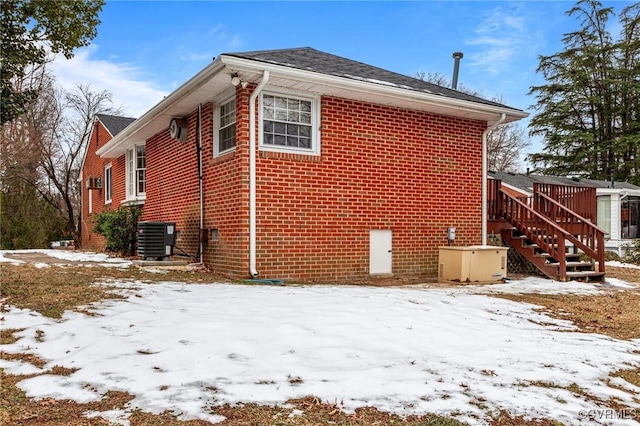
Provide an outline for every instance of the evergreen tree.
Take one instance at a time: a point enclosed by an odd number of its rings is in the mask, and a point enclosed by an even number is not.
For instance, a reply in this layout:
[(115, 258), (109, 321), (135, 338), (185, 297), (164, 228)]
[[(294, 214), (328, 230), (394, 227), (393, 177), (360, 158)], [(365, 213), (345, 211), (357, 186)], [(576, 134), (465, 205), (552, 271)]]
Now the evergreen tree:
[(42, 198), (34, 186), (13, 176), (8, 182), (3, 182), (3, 187), (0, 191), (0, 248), (5, 249), (48, 248), (51, 241), (58, 240), (65, 237), (62, 232), (64, 228), (64, 220), (56, 210)]
[(603, 180), (614, 179), (640, 183), (640, 177), (638, 173), (640, 137), (640, 29), (639, 4), (630, 5), (620, 13), (619, 20), (622, 30), (619, 38), (615, 41), (606, 24), (614, 13), (613, 8), (603, 8), (601, 2), (594, 0), (580, 0), (567, 14), (581, 19), (581, 28), (563, 36), (564, 51), (548, 56), (541, 56), (537, 71), (545, 78), (546, 84), (532, 87), (530, 93), (536, 96), (536, 113), (530, 122), (530, 135), (542, 136), (544, 144), (543, 152), (530, 155), (529, 160), (543, 173), (557, 175), (571, 175)]

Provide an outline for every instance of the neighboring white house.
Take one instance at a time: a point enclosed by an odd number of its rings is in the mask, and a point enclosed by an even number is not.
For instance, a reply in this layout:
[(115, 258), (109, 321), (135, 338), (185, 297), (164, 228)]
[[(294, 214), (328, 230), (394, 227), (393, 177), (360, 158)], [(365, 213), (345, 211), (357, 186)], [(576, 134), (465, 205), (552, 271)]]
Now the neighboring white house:
[(640, 187), (624, 182), (615, 182), (576, 178), (569, 178), (553, 176), (507, 173), (489, 171), (489, 178), (502, 180), (502, 185), (508, 189), (528, 197), (532, 197), (534, 183), (540, 183), (582, 187), (592, 187), (596, 188), (597, 205), (596, 220), (597, 225), (606, 232), (605, 237), (605, 250), (614, 251), (622, 255), (623, 247), (634, 239), (640, 238)]

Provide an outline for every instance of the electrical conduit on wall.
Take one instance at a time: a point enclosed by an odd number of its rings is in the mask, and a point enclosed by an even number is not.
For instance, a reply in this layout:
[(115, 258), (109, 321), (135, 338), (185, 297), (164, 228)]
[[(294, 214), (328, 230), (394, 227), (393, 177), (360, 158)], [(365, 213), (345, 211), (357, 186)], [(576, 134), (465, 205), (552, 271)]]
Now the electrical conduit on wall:
[(269, 71), (265, 70), (261, 81), (251, 95), (249, 100), (250, 108), (250, 123), (249, 156), (249, 170), (250, 174), (249, 181), (250, 190), (249, 195), (250, 247), (250, 262), (249, 267), (251, 276), (255, 278), (258, 274), (256, 267), (256, 236), (257, 232), (256, 223), (256, 148), (257, 144), (256, 137), (256, 109), (255, 104), (258, 96), (269, 80)]
[(199, 243), (199, 258), (200, 264), (204, 264), (204, 245), (203, 241), (204, 213), (204, 203), (203, 180), (202, 145), (201, 135), (202, 127), (201, 118), (202, 120), (202, 111), (201, 104), (198, 104), (197, 131), (197, 136), (198, 166), (199, 194), (199, 214), (200, 218), (198, 239)]

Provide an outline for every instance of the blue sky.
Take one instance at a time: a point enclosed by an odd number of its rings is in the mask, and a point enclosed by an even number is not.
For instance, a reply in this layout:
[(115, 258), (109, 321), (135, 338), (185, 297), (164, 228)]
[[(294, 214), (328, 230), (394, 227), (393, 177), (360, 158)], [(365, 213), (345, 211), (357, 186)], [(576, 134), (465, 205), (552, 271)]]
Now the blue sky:
[[(579, 21), (564, 14), (576, 3), (572, 1), (408, 1), (345, 2), (243, 1), (108, 1), (101, 12), (97, 36), (88, 47), (78, 50), (72, 60), (56, 59), (53, 68), (61, 85), (68, 88), (78, 83), (90, 84), (94, 90), (107, 90), (130, 117), (138, 117), (203, 68), (221, 53), (306, 46), (404, 74), (413, 75), (420, 71), (438, 73), (450, 77), (453, 69), (452, 52), (461, 51), (465, 54), (460, 66), (459, 83), (488, 97), (501, 96), (505, 104), (530, 112), (534, 99), (527, 95), (531, 86), (544, 82), (535, 72), (539, 56), (561, 52), (563, 34), (579, 28)], [(617, 13), (631, 1), (604, 1), (604, 5), (613, 7)], [(539, 140), (527, 152), (541, 150)], [(615, 36), (615, 18), (611, 23)]]

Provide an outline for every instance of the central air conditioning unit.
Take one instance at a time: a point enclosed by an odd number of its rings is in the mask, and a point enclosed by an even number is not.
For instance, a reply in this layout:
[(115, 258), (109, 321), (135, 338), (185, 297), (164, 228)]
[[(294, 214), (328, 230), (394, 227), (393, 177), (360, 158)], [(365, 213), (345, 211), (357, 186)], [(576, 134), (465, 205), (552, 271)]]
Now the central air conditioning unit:
[(186, 141), (187, 137), (187, 120), (179, 118), (173, 118), (170, 123), (170, 133), (171, 137), (182, 142)]
[(101, 189), (102, 187), (102, 178), (100, 177), (88, 177), (85, 182), (86, 184), (86, 188), (89, 189)]
[(169, 257), (173, 255), (173, 248), (175, 244), (175, 222), (158, 222), (146, 221), (138, 223), (137, 231), (138, 235), (137, 249), (138, 255), (144, 260), (169, 260)]

